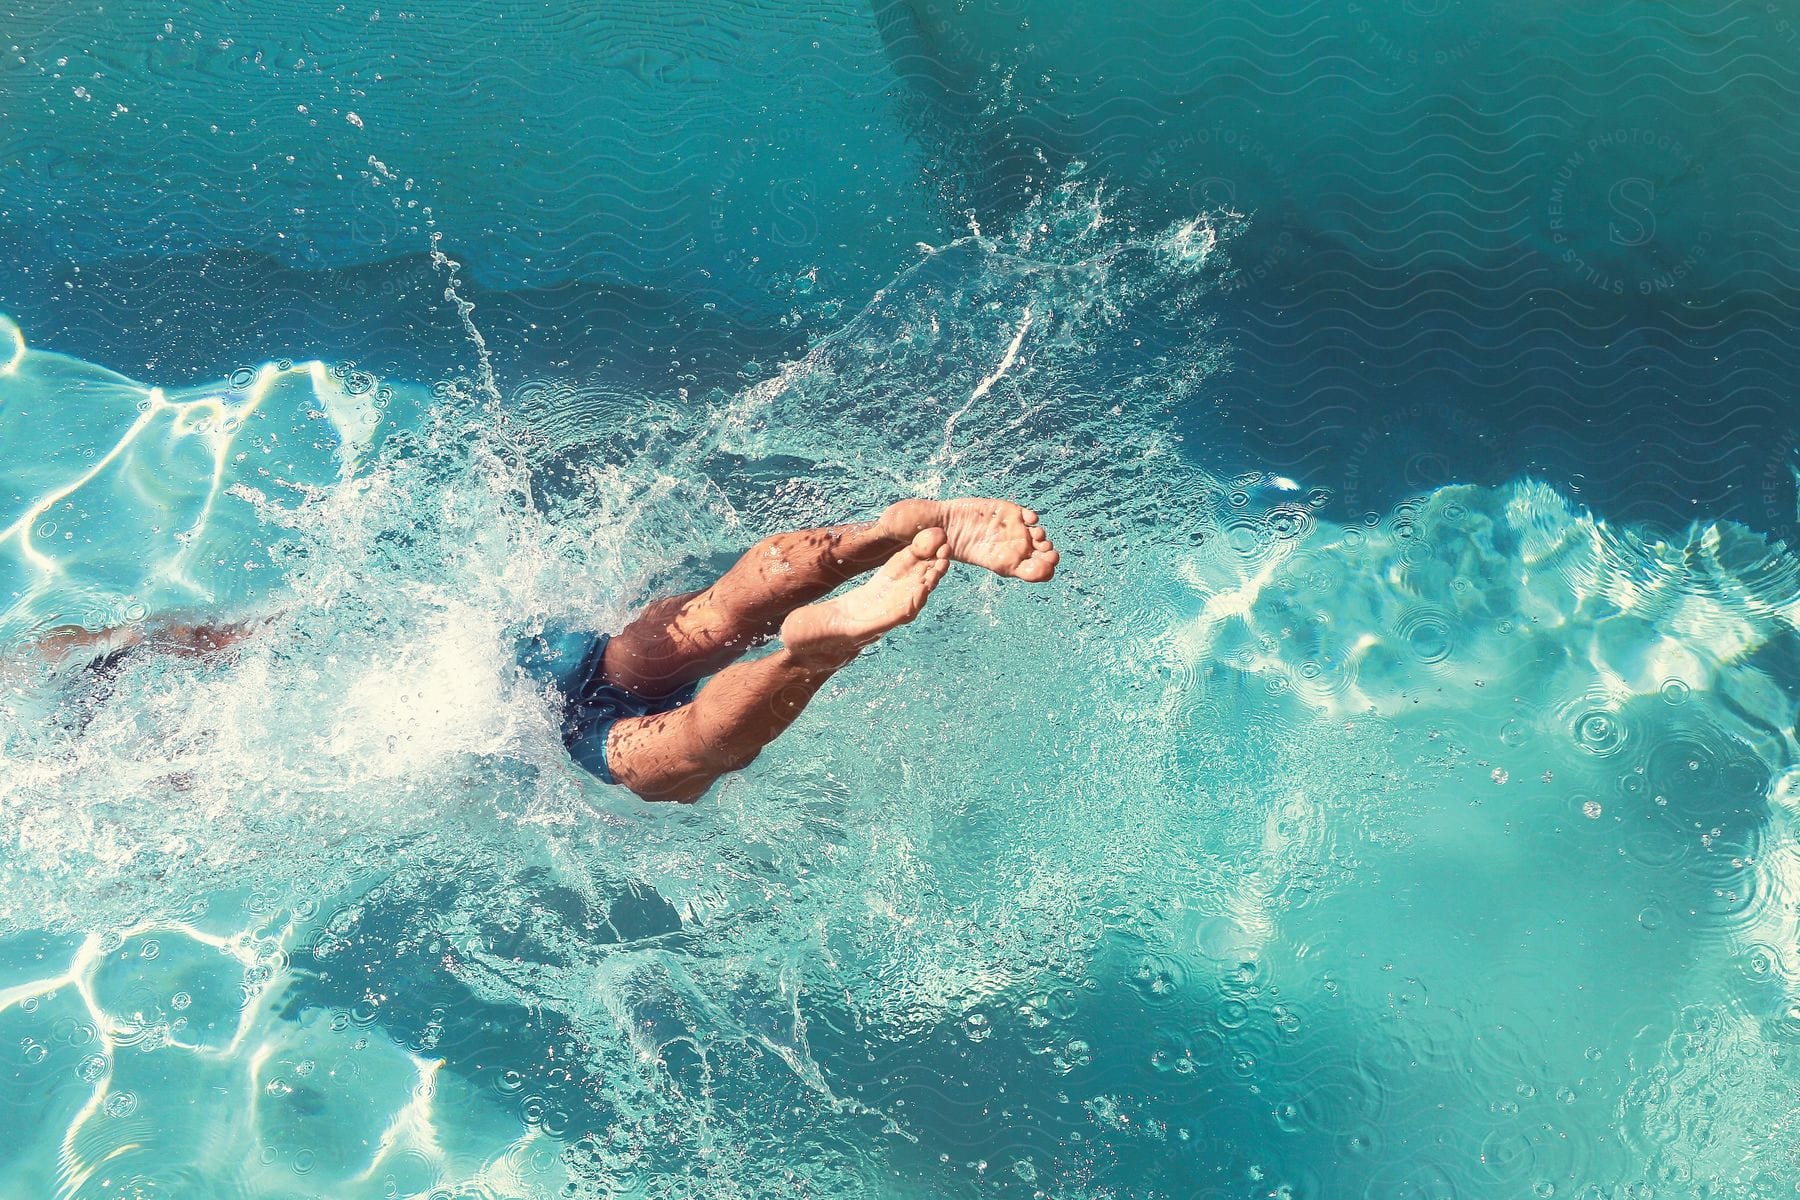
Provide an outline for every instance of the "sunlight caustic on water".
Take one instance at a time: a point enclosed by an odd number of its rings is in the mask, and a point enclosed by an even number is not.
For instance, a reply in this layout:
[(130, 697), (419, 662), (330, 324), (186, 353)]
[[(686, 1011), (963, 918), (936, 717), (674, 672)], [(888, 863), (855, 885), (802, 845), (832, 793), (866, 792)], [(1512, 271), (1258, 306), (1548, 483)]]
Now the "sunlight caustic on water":
[[(1788, 1054), (1795, 1006), (1795, 560), (1727, 521), (1666, 535), (1613, 525), (1543, 482), (1438, 488), (1360, 523), (1326, 516), (1327, 488), (1194, 466), (1172, 426), (1223, 363), (1205, 308), (1230, 260), (1233, 218), (1147, 231), (1095, 219), (1094, 196), (1073, 184), (1021, 218), (1020, 233), (964, 239), (924, 254), (855, 316), (749, 384), (667, 408), (563, 377), (499, 386), (513, 419), (497, 430), (477, 389), (427, 388), (314, 363), (256, 365), (220, 384), (155, 388), (12, 338), (0, 396), (7, 656), (0, 755), (0, 1040), (29, 1118), (8, 1125), (4, 1195), (640, 1195), (923, 1194), (1077, 1195), (1205, 1188), (1299, 1195), (1579, 1195), (1597, 1181), (1709, 1180), (1748, 1196), (1792, 1135)], [(552, 623), (615, 628), (632, 606), (768, 532), (858, 516), (918, 487), (1030, 497), (1066, 552), (1055, 590), (954, 574), (921, 618), (837, 677), (787, 738), (693, 809), (650, 811), (567, 761), (547, 696), (513, 665), (512, 640)], [(104, 671), (31, 657), (31, 641), (56, 626), (126, 624), (193, 612), (255, 614), (260, 632), (219, 660), (131, 655)], [(565, 419), (631, 408), (632, 422)]]

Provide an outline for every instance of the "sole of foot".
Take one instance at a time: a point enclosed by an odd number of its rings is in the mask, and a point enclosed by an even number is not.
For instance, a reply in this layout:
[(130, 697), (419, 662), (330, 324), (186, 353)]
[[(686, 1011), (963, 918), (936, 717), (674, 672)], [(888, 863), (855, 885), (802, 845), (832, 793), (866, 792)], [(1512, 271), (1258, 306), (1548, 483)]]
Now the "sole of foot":
[(949, 568), (950, 553), (946, 531), (933, 527), (917, 532), (907, 546), (892, 556), (863, 583), (842, 595), (794, 610), (785, 618), (779, 634), (787, 651), (803, 664), (839, 667), (886, 632), (915, 618)]
[(913, 499), (897, 502), (884, 513), (880, 523), (895, 536), (910, 537), (920, 530), (936, 527), (945, 531), (951, 559), (1034, 584), (1050, 580), (1060, 557), (1036, 512), (1010, 501), (973, 497), (942, 501)]

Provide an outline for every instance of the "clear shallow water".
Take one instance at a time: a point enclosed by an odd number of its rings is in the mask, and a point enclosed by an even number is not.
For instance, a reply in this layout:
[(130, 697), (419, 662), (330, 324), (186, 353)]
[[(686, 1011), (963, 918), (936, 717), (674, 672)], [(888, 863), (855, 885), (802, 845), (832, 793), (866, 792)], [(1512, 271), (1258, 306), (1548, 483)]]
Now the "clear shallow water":
[[(0, 770), (0, 1039), (7, 1103), (0, 1194), (24, 1196), (757, 1195), (1782, 1195), (1790, 1188), (1796, 952), (1793, 834), (1795, 560), (1753, 530), (1709, 515), (1672, 533), (1592, 514), (1574, 491), (1526, 476), (1415, 489), (1382, 438), (1311, 473), (1198, 439), (1245, 360), (1231, 333), (1257, 218), (1149, 212), (1093, 165), (1001, 217), (928, 210), (919, 239), (796, 248), (823, 268), (817, 307), (735, 284), (728, 322), (685, 293), (519, 290), (480, 233), (450, 227), (427, 173), (372, 166), (356, 186), (421, 194), (449, 262), (380, 263), (350, 292), (346, 264), (295, 271), (198, 247), (219, 294), (170, 293), (165, 345), (117, 282), (191, 268), (115, 261), (105, 245), (39, 250), (0, 340), (0, 595), (10, 647), (49, 625), (226, 611), (268, 617), (267, 633), (218, 663), (138, 658), (104, 686), (19, 656), (7, 669)], [(696, 581), (761, 532), (858, 513), (911, 492), (1004, 491), (1042, 507), (1068, 554), (1058, 588), (1030, 590), (953, 577), (924, 617), (843, 676), (778, 748), (690, 811), (647, 810), (568, 767), (546, 705), (509, 663), (514, 633), (583, 614), (608, 627), (649, 594)], [(809, 96), (881, 78), (879, 50), (864, 66), (795, 74)], [(54, 258), (104, 310), (30, 288)], [(271, 251), (259, 234), (204, 215), (200, 241)], [(598, 350), (547, 324), (579, 308)], [(36, 219), (25, 184), (7, 179), (10, 219)], [(317, 87), (349, 87), (350, 66), (324, 57)], [(1471, 448), (1423, 441), (1449, 469)], [(335, 303), (342, 327), (299, 328)]]

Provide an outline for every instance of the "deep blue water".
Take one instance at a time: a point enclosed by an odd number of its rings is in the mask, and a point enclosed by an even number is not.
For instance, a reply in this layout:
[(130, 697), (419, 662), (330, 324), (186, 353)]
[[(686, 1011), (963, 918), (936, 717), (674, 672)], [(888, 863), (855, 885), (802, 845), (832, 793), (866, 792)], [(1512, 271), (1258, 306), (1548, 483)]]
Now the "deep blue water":
[[(891, 276), (922, 241), (1001, 221), (1079, 162), (1118, 196), (1118, 219), (1153, 221), (1228, 206), (1255, 215), (1219, 316), (1234, 355), (1194, 433), (1294, 476), (1392, 477), (1364, 460), (1408, 463), (1409, 488), (1537, 471), (1623, 518), (1680, 526), (1702, 511), (1791, 531), (1792, 220), (1798, 169), (1783, 133), (1795, 91), (1800, 33), (1781, 8), (1568, 13), (1443, 1), (1380, 11), (1351, 6), (1153, 5), (1123, 16), (1019, 2), (778, 11), (578, 16), (553, 8), (500, 10), (476, 47), (462, 47), (473, 14), (273, 11), (255, 16), (199, 6), (163, 33), (164, 14), (109, 8), (98, 36), (79, 5), (20, 12), (9, 69), (9, 160), (17, 164), (0, 228), (10, 308), (36, 313), (36, 340), (122, 368), (161, 363), (182, 378), (208, 378), (280, 344), (288, 354), (381, 358), (434, 373), (460, 350), (428, 273), (353, 268), (424, 253), (434, 200), (438, 226), (483, 287), (496, 338), (530, 366), (594, 360), (655, 377), (679, 330), (684, 353), (723, 368), (794, 345)], [(72, 92), (97, 71), (118, 96), (79, 101)], [(370, 157), (419, 185), (403, 195), (369, 166)], [(200, 190), (234, 192), (233, 204), (194, 205)], [(422, 122), (426, 96), (459, 96)]]
[[(1033, 0), (583, 6), (551, 4), (11, 5), (0, 52), (0, 631), (12, 649), (0, 712), (0, 1196), (1773, 1196), (1791, 1192), (1799, 967), (1794, 848), (1797, 532), (1800, 18), (1777, 6), (1147, 3), (1127, 11)], [(546, 618), (616, 624), (637, 601), (698, 582), (764, 531), (855, 516), (905, 492), (1003, 492), (1042, 508), (1068, 555), (1057, 589), (1032, 596), (956, 578), (918, 626), (856, 667), (758, 767), (690, 810), (651, 813), (570, 770), (539, 704), (496, 648)], [(138, 663), (99, 693), (20, 651), (47, 627), (244, 610), (275, 615), (274, 635), (224, 664)]]

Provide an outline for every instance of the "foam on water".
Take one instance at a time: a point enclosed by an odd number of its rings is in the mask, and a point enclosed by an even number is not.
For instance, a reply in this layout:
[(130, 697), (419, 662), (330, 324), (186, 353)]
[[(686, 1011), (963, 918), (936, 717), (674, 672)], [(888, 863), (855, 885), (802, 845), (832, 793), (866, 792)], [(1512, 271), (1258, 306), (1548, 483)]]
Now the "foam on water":
[[(1235, 225), (1223, 219), (1135, 231), (1072, 187), (1007, 231), (933, 248), (811, 351), (734, 395), (628, 398), (571, 378), (517, 384), (507, 433), (448, 385), (433, 410), (374, 439), (331, 414), (331, 373), (275, 374), (257, 413), (322, 431), (300, 489), (209, 452), (182, 484), (103, 511), (44, 568), (41, 498), (89, 468), (50, 468), (61, 440), (164, 454), (191, 425), (86, 427), (99, 369), (23, 349), (0, 382), (0, 421), (34, 411), (30, 440), (0, 440), (6, 495), (24, 506), (7, 630), (18, 636), (128, 597), (156, 607), (251, 596), (268, 629), (218, 662), (139, 656), (101, 683), (26, 662), (12, 668), (0, 754), (0, 1024), (23, 1118), (6, 1129), (21, 1169), (0, 1194), (441, 1195), (1158, 1195), (1609, 1195), (1709, 1182), (1718, 1195), (1770, 1194), (1787, 1174), (1795, 1005), (1795, 560), (1734, 526), (1701, 524), (1672, 541), (1616, 529), (1537, 482), (1431, 492), (1364, 526), (1323, 520), (1324, 488), (1198, 471), (1168, 428), (1173, 408), (1201, 404), (1218, 358), (1208, 311)], [(546, 700), (511, 665), (510, 638), (551, 619), (615, 627), (635, 601), (703, 574), (761, 533), (856, 515), (904, 492), (1011, 494), (1042, 508), (1067, 556), (1055, 587), (1029, 589), (959, 571), (918, 621), (839, 676), (780, 744), (693, 809), (649, 810), (565, 761)], [(133, 528), (189, 529), (198, 493), (213, 505), (204, 531), (145, 564)], [(133, 480), (124, 450), (95, 479)]]

